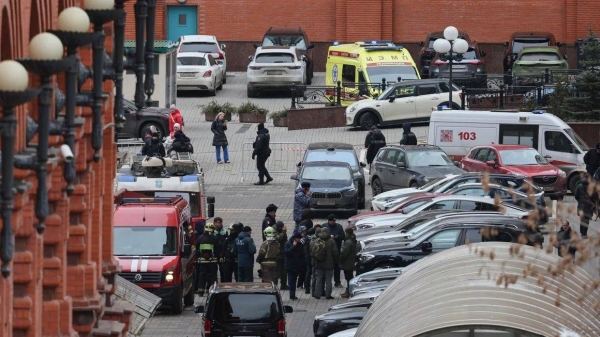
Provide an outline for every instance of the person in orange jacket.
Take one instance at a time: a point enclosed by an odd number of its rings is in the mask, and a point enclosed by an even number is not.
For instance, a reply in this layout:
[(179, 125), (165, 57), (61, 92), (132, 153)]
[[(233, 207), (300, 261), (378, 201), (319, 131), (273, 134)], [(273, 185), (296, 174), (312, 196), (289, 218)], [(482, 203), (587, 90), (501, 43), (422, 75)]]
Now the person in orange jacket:
[(179, 109), (177, 109), (175, 104), (171, 104), (170, 108), (169, 121), (169, 128), (170, 138), (174, 140), (174, 134), (175, 132), (174, 128), (175, 124), (179, 124), (181, 128), (181, 131), (183, 131), (184, 123), (183, 118)]

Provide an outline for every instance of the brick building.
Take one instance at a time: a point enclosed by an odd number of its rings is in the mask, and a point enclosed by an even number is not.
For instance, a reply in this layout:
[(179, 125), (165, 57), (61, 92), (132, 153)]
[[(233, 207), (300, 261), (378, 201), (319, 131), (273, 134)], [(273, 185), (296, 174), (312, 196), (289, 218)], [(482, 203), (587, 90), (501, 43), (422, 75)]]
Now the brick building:
[[(245, 70), (248, 55), (253, 53), (252, 43), (259, 41), (269, 26), (300, 26), (304, 28), (312, 41), (316, 42), (315, 57), (315, 70), (323, 72), (327, 46), (333, 41), (347, 42), (376, 39), (390, 39), (405, 46), (415, 59), (419, 48), (418, 43), (423, 40), (428, 32), (443, 29), (451, 24), (468, 32), (471, 38), (480, 43), (488, 53), (488, 64), (492, 64), (492, 71), (501, 66), (502, 43), (508, 40), (514, 31), (548, 31), (553, 33), (559, 41), (572, 45), (576, 39), (584, 37), (590, 28), (600, 31), (600, 21), (596, 18), (600, 9), (600, 0), (479, 0), (475, 1), (463, 0), (446, 1), (442, 0), (417, 1), (413, 0), (257, 0), (253, 1), (239, 0), (205, 1), (197, 0), (157, 0), (156, 39), (169, 39), (177, 35), (183, 23), (196, 23), (194, 29), (187, 31), (192, 34), (212, 34), (227, 44), (228, 60), (228, 70)], [(127, 38), (132, 39), (134, 35), (134, 25), (130, 22), (127, 28)], [(184, 22), (179, 21), (187, 6), (190, 17)], [(572, 50), (564, 50), (570, 56), (576, 56)], [(133, 14), (133, 2), (127, 5)], [(229, 55), (242, 55), (234, 59)]]
[[(15, 255), (10, 267), (12, 271), (8, 278), (0, 277), (0, 336), (122, 336), (127, 329), (131, 313), (131, 305), (114, 300), (114, 282), (118, 265), (112, 257), (112, 203), (113, 181), (116, 170), (116, 148), (113, 141), (113, 127), (104, 128), (102, 158), (98, 163), (93, 161), (94, 152), (91, 143), (92, 121), (90, 108), (77, 108), (76, 115), (85, 118), (85, 124), (77, 128), (75, 154), (77, 175), (74, 194), (69, 198), (65, 192), (62, 163), (58, 160), (50, 160), (48, 167), (49, 209), (45, 232), (41, 235), (34, 229), (37, 219), (34, 213), (36, 177), (33, 171), (15, 169), (15, 184), (20, 187), (14, 199), (13, 228), (15, 234)], [(2, 60), (28, 57), (29, 40), (38, 33), (57, 28), (57, 16), (65, 7), (82, 6), (84, 0), (0, 0), (0, 55)], [(37, 99), (16, 108), (17, 125), (15, 154), (26, 149), (26, 115), (38, 121)], [(112, 100), (108, 98), (103, 108), (104, 126), (113, 121)], [(89, 46), (78, 51), (83, 63), (89, 68), (91, 63), (91, 50)], [(105, 27), (107, 35), (106, 48), (110, 54), (112, 46), (112, 24)], [(63, 142), (63, 136), (50, 136), (50, 148), (58, 148)], [(62, 92), (66, 92), (64, 72), (54, 78)], [(30, 87), (39, 86), (40, 81), (37, 75), (30, 74)], [(112, 92), (112, 81), (105, 81), (104, 92)], [(91, 84), (89, 79), (85, 86), (89, 90)]]

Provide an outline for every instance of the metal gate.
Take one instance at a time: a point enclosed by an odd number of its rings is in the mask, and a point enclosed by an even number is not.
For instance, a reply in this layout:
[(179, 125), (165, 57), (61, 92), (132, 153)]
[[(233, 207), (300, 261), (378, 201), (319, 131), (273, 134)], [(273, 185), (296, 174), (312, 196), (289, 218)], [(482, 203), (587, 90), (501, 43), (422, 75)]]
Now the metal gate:
[[(302, 159), (307, 147), (307, 143), (297, 142), (270, 142), (269, 146), (271, 150), (271, 154), (267, 161), (266, 166), (270, 174), (292, 174), (296, 173), (297, 165)], [(239, 175), (242, 183), (244, 180), (244, 176), (250, 174), (258, 175), (258, 171), (256, 168), (256, 161), (252, 159), (253, 146), (253, 142), (246, 142), (242, 144), (242, 163)]]

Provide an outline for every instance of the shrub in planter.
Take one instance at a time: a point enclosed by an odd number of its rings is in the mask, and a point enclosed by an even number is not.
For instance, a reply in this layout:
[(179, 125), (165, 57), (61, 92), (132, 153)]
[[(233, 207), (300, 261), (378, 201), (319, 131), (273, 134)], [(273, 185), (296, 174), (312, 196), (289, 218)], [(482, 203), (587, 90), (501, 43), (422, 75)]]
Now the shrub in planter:
[(237, 112), (240, 122), (249, 123), (262, 123), (266, 122), (266, 118), (268, 111), (267, 109), (261, 108), (253, 103), (247, 102), (238, 107)]
[(225, 120), (231, 121), (232, 117), (232, 114), (235, 114), (236, 110), (234, 106), (229, 103), (226, 103), (222, 105), (213, 100), (209, 103), (201, 106), (202, 111), (205, 115), (205, 121), (213, 122), (216, 117), (218, 113), (223, 112), (225, 113)]
[(270, 117), (273, 121), (274, 126), (285, 127), (289, 126), (288, 125), (288, 121), (287, 117), (288, 111), (284, 109), (285, 110), (278, 111), (271, 114)]

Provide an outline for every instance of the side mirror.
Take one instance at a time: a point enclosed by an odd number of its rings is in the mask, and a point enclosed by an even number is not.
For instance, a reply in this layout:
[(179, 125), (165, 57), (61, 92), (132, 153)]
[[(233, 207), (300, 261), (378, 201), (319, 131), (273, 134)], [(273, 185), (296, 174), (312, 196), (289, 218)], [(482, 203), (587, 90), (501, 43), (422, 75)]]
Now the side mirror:
[(301, 167), (302, 166), (302, 162), (298, 162), (297, 167)]
[(365, 167), (368, 165), (364, 164), (366, 163), (360, 162), (359, 165), (364, 168)]
[(293, 307), (286, 305), (284, 307), (284, 313), (293, 313), (294, 309), (293, 311)]
[(260, 45), (256, 43), (253, 44), (254, 48), (258, 48)]
[(307, 50), (310, 49), (314, 48), (315, 47), (314, 43), (309, 43), (307, 46)]
[(299, 180), (297, 175), (296, 174), (292, 174), (290, 177), (291, 180), (295, 180), (297, 181)]
[(184, 244), (183, 246), (183, 250), (182, 257), (187, 258), (191, 256), (192, 248), (191, 244)]
[(484, 57), (488, 54), (484, 51), (480, 51), (481, 58), (482, 57)]
[(564, 45), (564, 44), (560, 42), (556, 42), (556, 46), (559, 47), (565, 46)]
[(566, 61), (568, 58), (568, 56), (566, 54), (563, 56)]
[(254, 57), (255, 56), (251, 55), (247, 58), (251, 61), (253, 61)]
[(458, 167), (460, 167), (460, 162), (458, 161), (454, 161), (453, 164)]
[(396, 163), (396, 166), (399, 168), (406, 168), (406, 166), (405, 162), (401, 161), (400, 161)]
[(424, 41), (422, 41), (418, 44), (422, 47), (424, 46)]
[(432, 252), (432, 244), (430, 242), (426, 241), (422, 243), (421, 246), (422, 251), (427, 253)]
[(214, 217), (214, 213), (215, 205), (214, 203), (209, 203), (211, 204), (208, 204), (207, 214), (208, 218), (212, 218)]
[(220, 45), (221, 49), (226, 49), (226, 45), (224, 44), (222, 44)]
[(550, 159), (553, 158), (549, 155), (545, 155), (544, 158), (546, 159)]
[(486, 162), (487, 165), (494, 168), (497, 168), (496, 162), (492, 160), (490, 160)]
[(509, 46), (509, 42), (504, 42), (504, 44), (502, 44), (506, 47), (508, 47)]
[(389, 98), (389, 102), (394, 102), (396, 98), (396, 96), (395, 95), (391, 95)]
[(200, 305), (194, 308), (194, 312), (197, 314), (203, 313), (204, 311), (204, 306)]

